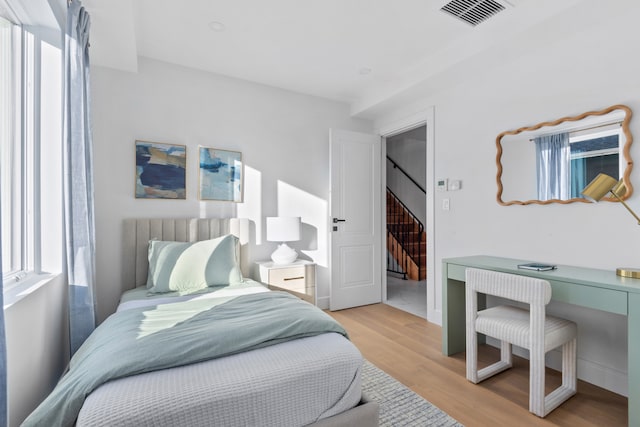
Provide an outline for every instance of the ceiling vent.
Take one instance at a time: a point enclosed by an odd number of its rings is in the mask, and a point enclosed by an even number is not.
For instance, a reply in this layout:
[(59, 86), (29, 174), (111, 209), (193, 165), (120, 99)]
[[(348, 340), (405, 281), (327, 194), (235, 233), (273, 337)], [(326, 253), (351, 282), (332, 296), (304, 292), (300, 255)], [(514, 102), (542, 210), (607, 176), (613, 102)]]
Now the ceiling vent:
[(449, 14), (473, 26), (475, 26), (506, 9), (506, 6), (495, 0), (453, 0), (443, 5), (440, 10)]

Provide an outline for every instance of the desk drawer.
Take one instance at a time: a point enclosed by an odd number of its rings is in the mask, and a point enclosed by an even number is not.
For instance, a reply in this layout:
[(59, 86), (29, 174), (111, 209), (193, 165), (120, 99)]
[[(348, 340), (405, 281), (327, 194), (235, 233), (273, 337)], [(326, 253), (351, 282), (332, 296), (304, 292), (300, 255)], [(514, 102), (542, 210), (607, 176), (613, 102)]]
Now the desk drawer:
[(624, 315), (628, 315), (627, 293), (620, 291), (609, 289), (583, 285), (577, 285), (572, 283), (556, 281), (551, 280), (552, 294), (552, 300), (559, 301), (609, 312)]

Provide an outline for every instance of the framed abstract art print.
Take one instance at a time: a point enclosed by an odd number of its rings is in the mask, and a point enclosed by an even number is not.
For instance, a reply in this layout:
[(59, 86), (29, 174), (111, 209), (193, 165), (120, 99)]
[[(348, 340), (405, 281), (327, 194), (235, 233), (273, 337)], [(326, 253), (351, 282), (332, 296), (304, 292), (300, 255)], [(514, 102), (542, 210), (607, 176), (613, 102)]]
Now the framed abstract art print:
[(243, 171), (242, 154), (239, 152), (203, 147), (199, 147), (199, 196), (201, 200), (214, 200), (223, 201), (242, 202), (243, 198)]
[(135, 197), (147, 199), (186, 199), (186, 146), (135, 140), (136, 152), (136, 176)]

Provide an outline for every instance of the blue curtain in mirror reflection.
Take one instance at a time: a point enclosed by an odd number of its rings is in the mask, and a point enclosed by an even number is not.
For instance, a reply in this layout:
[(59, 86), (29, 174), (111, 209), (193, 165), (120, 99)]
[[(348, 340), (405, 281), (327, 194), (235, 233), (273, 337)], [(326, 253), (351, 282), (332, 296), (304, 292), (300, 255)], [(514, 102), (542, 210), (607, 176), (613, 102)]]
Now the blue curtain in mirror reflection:
[(585, 157), (576, 157), (578, 158), (572, 156), (571, 165), (571, 173), (572, 177), (571, 184), (571, 192), (570, 197), (573, 198), (582, 197), (581, 192), (584, 187), (591, 181), (587, 179), (587, 162)]
[(573, 136), (570, 137), (571, 156), (571, 197), (581, 197), (581, 190), (600, 173), (604, 173), (618, 180), (623, 173), (625, 164), (620, 164), (620, 127), (617, 125), (611, 129), (599, 130), (598, 132), (588, 131), (585, 135)]
[(536, 137), (534, 140), (536, 147), (537, 192), (539, 200), (562, 199), (560, 200), (569, 199), (571, 191), (571, 154), (568, 133), (560, 133), (558, 134), (547, 135)]

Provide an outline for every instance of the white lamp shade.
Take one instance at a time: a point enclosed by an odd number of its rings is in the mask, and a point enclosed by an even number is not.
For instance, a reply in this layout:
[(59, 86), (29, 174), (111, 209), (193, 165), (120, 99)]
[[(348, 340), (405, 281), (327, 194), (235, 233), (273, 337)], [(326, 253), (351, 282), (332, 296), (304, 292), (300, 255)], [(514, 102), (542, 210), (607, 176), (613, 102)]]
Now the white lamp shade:
[(285, 242), (290, 241), (296, 241), (300, 240), (300, 231), (301, 217), (267, 217), (267, 241)]

